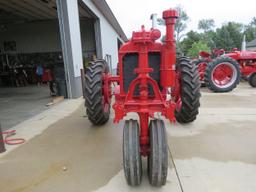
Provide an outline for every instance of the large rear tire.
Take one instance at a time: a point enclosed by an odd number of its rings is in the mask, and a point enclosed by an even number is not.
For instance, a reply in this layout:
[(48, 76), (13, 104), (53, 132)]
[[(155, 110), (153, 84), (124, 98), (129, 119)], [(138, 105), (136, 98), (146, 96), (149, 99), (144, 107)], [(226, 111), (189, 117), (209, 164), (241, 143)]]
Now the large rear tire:
[(233, 59), (229, 57), (221, 56), (212, 61), (207, 67), (205, 72), (205, 76), (204, 78), (205, 84), (208, 88), (214, 92), (229, 92), (233, 90), (236, 87), (240, 80), (241, 73), (239, 68), (239, 64)]
[(150, 153), (148, 159), (148, 173), (149, 181), (152, 186), (160, 186), (165, 185), (168, 171), (168, 146), (167, 142), (165, 126), (163, 120), (156, 119), (150, 121), (149, 129), (150, 137)]
[(109, 120), (110, 110), (110, 98), (108, 102), (104, 96), (104, 92), (103, 89), (104, 83), (103, 78), (104, 74), (110, 73), (109, 72), (109, 71), (107, 63), (103, 60), (96, 60), (92, 62), (91, 62), (89, 67), (86, 69), (85, 80), (85, 102), (86, 110), (88, 117), (89, 120), (95, 125), (102, 125), (108, 121)]
[(195, 120), (199, 112), (198, 110), (200, 105), (200, 95), (201, 97), (200, 90), (200, 83), (199, 74), (195, 65), (190, 62), (188, 58), (184, 57), (180, 57), (182, 58), (178, 58), (176, 67), (177, 75), (176, 81), (175, 91), (176, 93), (174, 97), (175, 97), (176, 106), (175, 113), (176, 120), (180, 123), (189, 123)]
[(139, 126), (137, 120), (126, 120), (125, 123), (123, 133), (123, 164), (125, 176), (127, 183), (132, 186), (136, 186), (140, 184), (141, 183), (142, 175), (142, 165), (140, 151), (139, 129)]
[(254, 73), (250, 75), (249, 79), (249, 83), (252, 87), (256, 87), (256, 73)]

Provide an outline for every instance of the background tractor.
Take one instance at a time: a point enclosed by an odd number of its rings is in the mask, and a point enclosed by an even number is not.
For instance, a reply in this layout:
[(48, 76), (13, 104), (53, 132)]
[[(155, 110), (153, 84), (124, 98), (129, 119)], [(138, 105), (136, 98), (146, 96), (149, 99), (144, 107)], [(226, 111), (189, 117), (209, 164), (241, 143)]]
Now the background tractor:
[(115, 116), (114, 123), (118, 123), (121, 120), (129, 113), (134, 112), (138, 114), (138, 119), (125, 120), (123, 131), (123, 164), (126, 181), (130, 185), (135, 186), (140, 184), (142, 176), (142, 156), (148, 158), (148, 176), (150, 183), (154, 186), (160, 186), (165, 184), (167, 175), (168, 165), (168, 148), (167, 139), (164, 121), (160, 118), (161, 114), (172, 122), (188, 123), (195, 120), (198, 113), (200, 93), (200, 84), (198, 72), (193, 64), (185, 57), (181, 57), (176, 60), (176, 49), (174, 35), (174, 26), (178, 15), (177, 10), (169, 10), (163, 11), (163, 16), (166, 26), (166, 38), (164, 43), (155, 41), (160, 38), (161, 34), (159, 30), (153, 28), (147, 32), (142, 25), (141, 31), (133, 32), (132, 38), (119, 48), (118, 76), (112, 76), (109, 72), (108, 64), (103, 60), (96, 60), (90, 63), (90, 66), (86, 69), (85, 80), (85, 102), (86, 110), (89, 120), (95, 125), (102, 125), (108, 121), (110, 117), (111, 98), (113, 94), (115, 98), (113, 106)]
[(206, 86), (211, 90), (215, 92), (228, 92), (233, 90), (237, 85), (240, 81), (240, 78), (248, 79), (249, 83), (252, 87), (256, 87), (256, 52), (248, 51), (239, 51), (235, 48), (230, 52), (226, 52), (226, 54), (224, 50), (214, 50), (212, 54), (203, 51), (199, 53), (201, 58), (194, 61), (194, 63), (197, 67), (200, 74), (200, 80), (202, 84)]

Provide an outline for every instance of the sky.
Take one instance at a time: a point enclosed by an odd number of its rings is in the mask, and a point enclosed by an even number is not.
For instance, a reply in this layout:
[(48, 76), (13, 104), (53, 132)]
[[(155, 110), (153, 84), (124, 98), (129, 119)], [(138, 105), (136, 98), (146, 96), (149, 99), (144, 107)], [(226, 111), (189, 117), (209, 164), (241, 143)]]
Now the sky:
[[(197, 30), (198, 21), (202, 19), (214, 19), (216, 27), (220, 27), (224, 23), (229, 21), (233, 21), (241, 23), (247, 24), (251, 21), (253, 17), (256, 17), (256, 0), (241, 0), (237, 1), (225, 0), (163, 0), (106, 0), (110, 7), (120, 24), (128, 38), (131, 37), (132, 31), (136, 31), (140, 29), (140, 28), (143, 23), (148, 30), (151, 26), (150, 15), (153, 13), (157, 13), (158, 17), (162, 17), (162, 12), (167, 9), (172, 8), (178, 5), (182, 6), (187, 13), (190, 19), (188, 23), (188, 27), (186, 31), (193, 30)], [(161, 27), (159, 27), (162, 31)]]

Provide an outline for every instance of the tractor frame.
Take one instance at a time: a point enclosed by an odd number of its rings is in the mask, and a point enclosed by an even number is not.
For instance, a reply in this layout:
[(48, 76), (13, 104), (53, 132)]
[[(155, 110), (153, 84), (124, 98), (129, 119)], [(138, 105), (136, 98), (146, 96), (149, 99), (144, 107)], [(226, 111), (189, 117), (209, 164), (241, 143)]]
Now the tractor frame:
[[(176, 10), (170, 9), (163, 12), (163, 16), (166, 26), (166, 37), (164, 43), (155, 41), (161, 37), (161, 32), (153, 27), (148, 32), (143, 25), (141, 31), (133, 32), (131, 39), (119, 48), (119, 52), (118, 75), (114, 76), (110, 74), (107, 64), (104, 60), (98, 60), (92, 61), (85, 74), (85, 102), (86, 110), (89, 120), (95, 125), (103, 125), (109, 120), (110, 116), (111, 99), (114, 94), (115, 100), (113, 105), (114, 113), (114, 123), (118, 123), (121, 120), (129, 113), (134, 112), (138, 114), (139, 121), (131, 119), (125, 121), (123, 136), (123, 163), (125, 176), (128, 184), (134, 186), (140, 184), (142, 171), (141, 164), (141, 156), (148, 157), (149, 181), (154, 186), (160, 186), (165, 184), (167, 175), (168, 165), (168, 147), (167, 138), (164, 121), (158, 118), (162, 115), (171, 122), (188, 123), (194, 121), (198, 114), (200, 91), (199, 75), (197, 71), (196, 66), (192, 64), (188, 58), (183, 57), (176, 59), (176, 48), (174, 36), (174, 26), (179, 13)], [(112, 85), (114, 85), (114, 89), (112, 93)]]

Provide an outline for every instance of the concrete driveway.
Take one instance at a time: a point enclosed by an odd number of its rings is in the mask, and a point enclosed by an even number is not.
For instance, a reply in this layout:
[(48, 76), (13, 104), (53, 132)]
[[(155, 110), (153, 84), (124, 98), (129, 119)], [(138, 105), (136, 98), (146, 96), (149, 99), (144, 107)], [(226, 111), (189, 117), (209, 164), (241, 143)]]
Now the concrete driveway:
[(48, 85), (38, 86), (34, 86), (20, 87), (0, 88), (0, 121), (2, 129), (6, 130), (44, 111), (50, 108), (45, 105), (50, 102), (51, 102), (52, 98), (50, 95)]
[(22, 127), (15, 137), (21, 136), (27, 139), (26, 143), (16, 148), (8, 148), (9, 153), (0, 154), (0, 192), (60, 192), (85, 192), (94, 191), (101, 192), (130, 191), (207, 192), (251, 192), (256, 191), (256, 125), (256, 90), (243, 83), (231, 93), (217, 94), (204, 89), (202, 94), (200, 114), (195, 122), (185, 126), (166, 122), (170, 152), (168, 181), (164, 187), (160, 188), (151, 187), (147, 179), (146, 168), (146, 160), (144, 160), (144, 173), (142, 185), (134, 188), (127, 186), (122, 169), (122, 129), (123, 123), (116, 125), (109, 121), (104, 127), (93, 127), (85, 116), (82, 100), (61, 103), (56, 106), (57, 110), (49, 110), (29, 121), (22, 123)]

